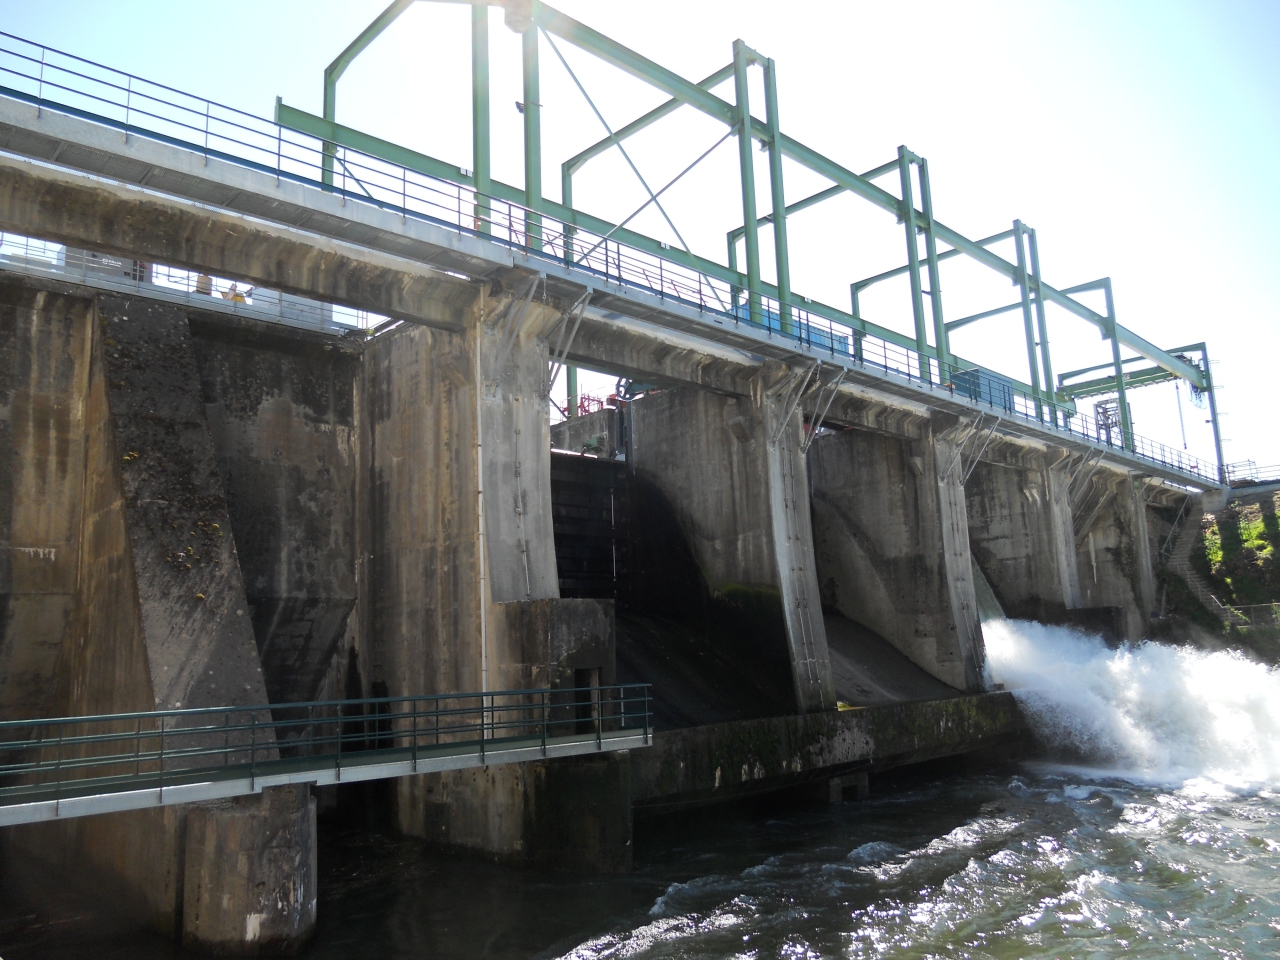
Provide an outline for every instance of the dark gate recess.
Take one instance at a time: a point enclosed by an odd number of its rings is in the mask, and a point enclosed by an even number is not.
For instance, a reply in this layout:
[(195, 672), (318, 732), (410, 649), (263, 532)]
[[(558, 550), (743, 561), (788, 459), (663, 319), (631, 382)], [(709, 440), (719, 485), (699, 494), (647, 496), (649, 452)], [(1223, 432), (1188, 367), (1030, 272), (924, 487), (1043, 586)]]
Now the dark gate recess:
[(613, 599), (626, 605), (629, 566), (628, 481), (625, 463), (582, 455), (553, 452), (551, 458), (551, 485), (554, 536), (561, 597)]

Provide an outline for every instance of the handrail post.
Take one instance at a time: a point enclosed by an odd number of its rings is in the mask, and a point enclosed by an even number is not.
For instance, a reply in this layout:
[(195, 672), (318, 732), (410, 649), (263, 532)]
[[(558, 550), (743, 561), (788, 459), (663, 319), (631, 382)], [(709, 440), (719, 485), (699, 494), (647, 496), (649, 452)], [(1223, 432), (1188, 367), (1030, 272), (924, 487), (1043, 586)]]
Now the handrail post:
[(158, 769), (158, 777), (159, 785), (158, 789), (160, 802), (163, 803), (163, 784), (164, 762), (164, 752), (166, 727), (165, 718), (161, 715), (160, 720), (159, 768)]
[(59, 724), (59, 732), (56, 761), (55, 762), (55, 816), (60, 815), (60, 798), (62, 782), (61, 771), (63, 740), (65, 728), (65, 724)]
[(646, 746), (650, 744), (650, 721), (649, 698), (649, 688), (647, 684), (643, 687), (644, 695), (644, 714), (645, 720), (644, 733)]
[(41, 46), (41, 59), (37, 103), (37, 111), (36, 118), (40, 120), (43, 96), (43, 77), (47, 52), (47, 47)]
[(545, 690), (541, 692), (542, 709), (541, 714), (541, 752), (543, 757), (546, 758), (547, 740), (547, 726), (549, 714), (549, 690)]
[(256, 711), (251, 711), (251, 789), (256, 792)]
[(410, 708), (412, 716), (412, 767), (415, 773), (417, 772), (417, 757), (418, 735), (417, 728), (418, 712), (417, 708), (418, 702), (416, 698), (410, 701)]

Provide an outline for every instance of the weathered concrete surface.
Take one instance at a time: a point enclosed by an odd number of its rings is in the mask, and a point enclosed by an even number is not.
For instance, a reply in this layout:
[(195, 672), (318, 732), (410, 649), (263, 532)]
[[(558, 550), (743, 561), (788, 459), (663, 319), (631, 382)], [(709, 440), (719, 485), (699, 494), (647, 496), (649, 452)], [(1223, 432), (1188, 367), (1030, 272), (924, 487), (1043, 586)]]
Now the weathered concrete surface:
[(72, 616), (76, 596), (87, 435), (85, 422), (94, 324), (93, 301), (59, 298), (25, 288), (7, 285), (0, 287), (0, 720), (37, 716), (47, 709), (55, 679), (55, 664)]
[(611, 600), (583, 599), (547, 599), (496, 604), (491, 607), (491, 622), (497, 666), (493, 688), (505, 690), (573, 688), (578, 671), (595, 670), (597, 685), (610, 685), (616, 682), (614, 604)]
[(1008, 617), (1063, 622), (1067, 610), (1082, 606), (1069, 503), (1066, 496), (1067, 479), (1059, 472), (1050, 469), (1045, 456), (1021, 456), (1007, 463), (978, 462), (965, 486), (970, 546)]
[(260, 796), (191, 806), (186, 823), (182, 929), (183, 946), (201, 952), (238, 955), (297, 952), (313, 931), (317, 915), (317, 887), (316, 802), (304, 787), (281, 787), (264, 791)]
[(549, 407), (546, 396), (549, 353), (545, 337), (563, 317), (560, 311), (539, 300), (537, 278), (513, 289), (506, 303), (485, 301), (476, 333), (480, 361), (476, 371), (481, 390), (479, 443), (482, 451), (488, 597), (492, 603), (559, 597), (551, 503)]
[[(611, 683), (615, 675), (612, 603), (559, 599), (551, 510), (549, 417), (546, 401), (547, 334), (563, 315), (543, 301), (526, 276), (507, 291), (485, 292), (461, 333), (405, 325), (370, 342), (364, 353), (361, 470), (369, 492), (358, 494), (360, 542), (357, 570), (358, 615), (352, 641), (361, 675), (347, 693), (434, 694), (573, 685), (578, 671), (594, 670), (597, 683)], [(461, 773), (402, 778), (394, 786), (394, 819), (403, 832), (521, 862), (575, 863), (586, 869), (615, 869), (629, 855), (630, 812), (617, 759), (588, 765), (556, 761), (532, 767), (502, 766)], [(563, 791), (586, 790), (588, 780), (598, 817), (558, 819), (577, 802)], [(549, 850), (545, 845), (558, 832), (577, 831), (579, 853)]]
[[(18, 414), (11, 453), (20, 465), (1, 482), (12, 481), (17, 530), (62, 529), (65, 538), (40, 549), (66, 553), (67, 562), (56, 582), (45, 572), (46, 588), (59, 581), (69, 606), (64, 617), (36, 619), (22, 615), (25, 598), (21, 597), (4, 638), (9, 659), (0, 669), (0, 704), (7, 719), (153, 709), (154, 699), (127, 523), (120, 464), (109, 403), (103, 340), (93, 301), (29, 288), (0, 286), (0, 342), (14, 346), (22, 386), (7, 406)], [(75, 872), (96, 871), (120, 893), (124, 902), (158, 929), (173, 933), (182, 920), (181, 841), (185, 808), (172, 808), (9, 829), (7, 841), (27, 855)], [(16, 668), (40, 655), (55, 658), (45, 674)], [(28, 582), (29, 573), (20, 559), (18, 585)], [(56, 568), (57, 552), (46, 565)]]
[[(564, 869), (612, 872), (630, 868), (630, 807), (627, 759), (612, 755), (608, 757), (546, 761), (531, 765), (504, 765), (456, 773), (404, 778), (397, 782), (397, 819), (401, 831), (437, 842), (481, 851), (510, 862), (539, 864)], [(612, 601), (585, 599), (547, 599), (493, 604), (489, 623), (493, 669), (491, 690), (570, 689), (579, 686), (612, 684), (616, 681)], [(550, 717), (562, 734), (577, 729), (573, 695), (553, 700)]]
[(361, 361), (359, 343), (250, 321), (193, 317), (190, 323), (205, 406), (268, 693), (273, 703), (316, 700), (355, 601), (357, 437), (355, 411)]
[(550, 426), (552, 448), (579, 453), (588, 453), (607, 458), (613, 458), (615, 453), (623, 450), (624, 440), (619, 431), (619, 411), (611, 406), (583, 416), (575, 416)]
[(632, 795), (638, 814), (720, 801), (859, 770), (873, 770), (959, 754), (1017, 739), (1025, 726), (1012, 694), (994, 693), (932, 701), (922, 701), (870, 706), (855, 710), (742, 721), (656, 733), (653, 746), (632, 756)]
[(408, 260), (226, 212), (171, 199), (130, 186), (98, 180), (8, 157), (0, 157), (0, 229), (147, 261), (157, 261), (432, 325), (459, 330), (478, 293), (477, 285)]
[(1145, 480), (1107, 470), (1099, 472), (1091, 488), (1075, 509), (1075, 538), (1082, 597), (1085, 607), (1118, 608), (1121, 620), (1118, 625), (1120, 638), (1135, 641), (1143, 639), (1156, 604), (1152, 550), (1148, 528), (1147, 506), (1144, 496)]
[(983, 649), (971, 571), (964, 497), (954, 466), (955, 450), (951, 443), (936, 439), (928, 426), (919, 440), (909, 440), (861, 429), (848, 429), (816, 439), (809, 454), (815, 552), (823, 604), (886, 639), (921, 668), (954, 688), (972, 692), (980, 690)]
[[(54, 650), (53, 681), (36, 697), (30, 684), (3, 685), (5, 715), (75, 715), (186, 706), (264, 702), (266, 694), (248, 621), (236, 554), (230, 535), (185, 317), (181, 312), (106, 296), (95, 301), (70, 295), (53, 285), (0, 286), (0, 343), (10, 348), (6, 369), (26, 375), (18, 399), (20, 446), (8, 442), (0, 456), (27, 458), (29, 467), (8, 475), (19, 482), (6, 504), (17, 504), (18, 529), (66, 531), (52, 550), (65, 549), (71, 558), (60, 584), (70, 595), (67, 616), (26, 622), (21, 632), (4, 634), (15, 663), (29, 663)], [(183, 879), (187, 808), (177, 807), (9, 829), (7, 840), (28, 855), (102, 878), (160, 930), (178, 933), (186, 907)], [(264, 860), (258, 871), (267, 898), (295, 880)], [(279, 825), (269, 810), (260, 816), (268, 833)]]
[(364, 360), (361, 413), (363, 433), (357, 574), (363, 695), (369, 695), (370, 682), (384, 681), (391, 695), (470, 691), (483, 686), (482, 577), (480, 572), (479, 493), (474, 340), (465, 336), (406, 324), (368, 344)]
[(782, 397), (761, 391), (762, 402), (720, 395), (694, 388), (680, 388), (647, 395), (631, 403), (631, 460), (638, 482), (652, 486), (672, 509), (726, 634), (737, 634), (744, 653), (751, 645), (788, 651), (796, 702), (802, 710), (829, 709), (835, 701), (812, 557), (804, 459), (798, 452), (801, 430), (798, 412), (780, 425)]
[(99, 299), (111, 410), (120, 460), (127, 520), (157, 709), (265, 703), (267, 695), (247, 605), (239, 562), (201, 392), (199, 370), (185, 311), (153, 303), (106, 296)]

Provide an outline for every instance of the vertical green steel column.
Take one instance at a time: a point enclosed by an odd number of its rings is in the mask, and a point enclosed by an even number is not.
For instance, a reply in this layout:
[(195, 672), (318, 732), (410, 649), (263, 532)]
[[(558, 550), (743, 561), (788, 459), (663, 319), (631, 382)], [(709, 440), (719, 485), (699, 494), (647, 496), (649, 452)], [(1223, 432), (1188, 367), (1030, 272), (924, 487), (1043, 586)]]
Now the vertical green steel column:
[(1216, 404), (1216, 396), (1212, 378), (1211, 366), (1207, 353), (1207, 349), (1202, 347), (1201, 352), (1204, 362), (1204, 378), (1206, 383), (1217, 462), (1218, 482), (1223, 485), (1227, 483), (1218, 415)]
[(540, 85), (538, 28), (535, 24), (522, 34), (524, 146), (525, 188), (525, 205), (530, 212), (526, 215), (527, 245), (536, 251), (542, 248), (541, 218), (536, 211), (540, 210), (542, 185), (540, 127)]
[[(324, 85), (323, 114), (325, 120), (336, 121), (336, 79), (331, 77), (330, 69), (325, 70)], [(335, 145), (325, 140), (322, 144), (321, 169), (321, 176), (322, 184), (326, 187), (332, 187), (334, 179), (334, 164), (336, 153)]]
[(748, 282), (749, 319), (754, 324), (764, 326), (761, 308), (759, 250), (752, 144), (752, 136), (747, 69), (748, 55), (741, 40), (735, 40), (733, 46), (736, 107), (736, 121), (738, 125), (740, 172), (742, 190)]
[(579, 400), (578, 395), (578, 381), (577, 376), (578, 372), (576, 366), (566, 366), (566, 416), (570, 418), (577, 416)]
[[(573, 264), (575, 256), (574, 251), (574, 240), (576, 236), (577, 228), (566, 221), (563, 225), (564, 241), (564, 259), (567, 264)], [(562, 166), (562, 204), (566, 209), (573, 210), (573, 174)]]
[(1018, 277), (1016, 281), (1020, 288), (1022, 310), (1031, 385), (1036, 404), (1037, 420), (1043, 416), (1042, 394), (1040, 376), (1030, 298), (1026, 253), (1024, 239), (1025, 229), (1020, 220), (1014, 220), (1013, 225), (1013, 236), (1016, 245)]
[(898, 158), (902, 195), (902, 206), (901, 213), (906, 235), (908, 265), (917, 351), (919, 358), (921, 380), (932, 381), (928, 356), (928, 343), (924, 317), (923, 298), (918, 256), (917, 231), (911, 169), (911, 155), (905, 146), (899, 146)]
[(939, 365), (940, 380), (945, 383), (950, 379), (949, 370), (951, 363), (948, 332), (945, 325), (941, 296), (939, 264), (934, 233), (934, 224), (927, 161), (923, 158), (918, 158), (922, 211), (925, 221), (926, 256), (928, 264), (929, 288), (936, 349)]
[(488, 5), (476, 3), (471, 9), (472, 43), (472, 81), (473, 171), (475, 190), (475, 211), (476, 229), (483, 233), (491, 233), (489, 195), (491, 190), (490, 105), (489, 70)]
[[(336, 84), (345, 71), (359, 54), (406, 10), (415, 0), (393, 0), (339, 55), (324, 71), (323, 117), (330, 121), (336, 121)], [(322, 184), (332, 187), (334, 174), (335, 146), (329, 142), (322, 145)]]
[(1112, 353), (1117, 396), (1121, 424), (1123, 448), (1131, 452), (1134, 452), (1134, 442), (1122, 364), (1120, 347), (1116, 333), (1116, 320), (1110, 278), (1105, 278), (1104, 285), (1107, 312), (1108, 328), (1112, 345)]
[(854, 320), (853, 333), (854, 342), (853, 347), (854, 359), (860, 362), (863, 360), (863, 353), (862, 346), (865, 335), (866, 325), (860, 313), (860, 287), (856, 282), (850, 284), (851, 314)]
[(763, 65), (764, 69), (766, 107), (766, 122), (769, 134), (769, 165), (772, 200), (780, 330), (785, 333), (795, 333), (791, 310), (791, 289), (789, 271), (789, 253), (786, 223), (786, 210), (782, 164), (782, 155), (780, 125), (776, 86), (776, 68), (773, 59), (766, 59)]
[(1040, 341), (1040, 354), (1044, 380), (1044, 388), (1050, 404), (1051, 424), (1058, 426), (1057, 400), (1044, 303), (1041, 288), (1041, 275), (1036, 230), (1031, 228), (1026, 228), (1030, 249), (1030, 268), (1035, 291), (1035, 300), (1037, 327)]

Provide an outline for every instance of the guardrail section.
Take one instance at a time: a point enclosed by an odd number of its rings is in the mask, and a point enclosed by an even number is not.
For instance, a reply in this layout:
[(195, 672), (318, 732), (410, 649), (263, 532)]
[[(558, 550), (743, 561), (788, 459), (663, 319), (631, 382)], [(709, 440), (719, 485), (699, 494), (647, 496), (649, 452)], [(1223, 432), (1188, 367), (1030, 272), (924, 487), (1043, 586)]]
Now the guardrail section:
[(0, 722), (0, 826), (244, 795), (285, 784), (332, 784), (637, 748), (650, 745), (652, 737), (648, 684), (529, 690), (162, 711)]

